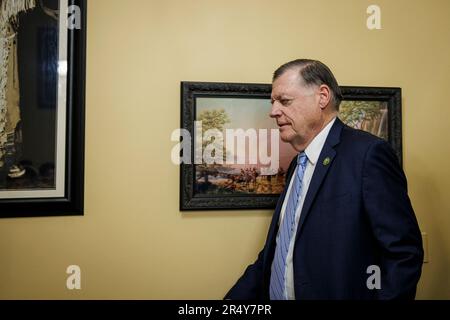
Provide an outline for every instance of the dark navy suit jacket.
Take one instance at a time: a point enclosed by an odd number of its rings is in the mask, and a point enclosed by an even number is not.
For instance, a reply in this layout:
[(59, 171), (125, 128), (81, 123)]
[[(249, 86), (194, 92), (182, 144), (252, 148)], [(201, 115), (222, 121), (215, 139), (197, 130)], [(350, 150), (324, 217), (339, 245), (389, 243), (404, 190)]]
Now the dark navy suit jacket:
[[(397, 157), (388, 143), (381, 139), (363, 131), (352, 129), (336, 119), (330, 131), (318, 161), (306, 195), (297, 231), (293, 255), (295, 299), (414, 299), (417, 285), (420, 278), (423, 258), (422, 239), (416, 218), (407, 193), (407, 181)], [(266, 242), (255, 263), (249, 266), (239, 280), (227, 294), (224, 299), (269, 299), (269, 282), (281, 207), (286, 194), (286, 187), (279, 200), (272, 219)], [(379, 266), (381, 273), (381, 289), (368, 290), (367, 281), (374, 271), (367, 273), (367, 268), (373, 265)], [(286, 186), (288, 186), (295, 166), (293, 160), (287, 174)], [(328, 157), (332, 161), (327, 165), (323, 161)]]

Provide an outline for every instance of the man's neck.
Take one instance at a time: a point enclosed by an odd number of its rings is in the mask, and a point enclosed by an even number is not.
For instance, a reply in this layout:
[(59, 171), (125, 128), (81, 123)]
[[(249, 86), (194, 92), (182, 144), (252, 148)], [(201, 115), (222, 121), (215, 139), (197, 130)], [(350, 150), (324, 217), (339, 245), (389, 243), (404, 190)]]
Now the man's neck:
[(294, 149), (298, 152), (303, 152), (309, 145), (320, 132), (332, 121), (337, 117), (337, 113), (335, 113), (326, 118), (323, 122), (320, 127), (318, 127), (307, 141), (299, 142), (294, 142), (292, 145)]

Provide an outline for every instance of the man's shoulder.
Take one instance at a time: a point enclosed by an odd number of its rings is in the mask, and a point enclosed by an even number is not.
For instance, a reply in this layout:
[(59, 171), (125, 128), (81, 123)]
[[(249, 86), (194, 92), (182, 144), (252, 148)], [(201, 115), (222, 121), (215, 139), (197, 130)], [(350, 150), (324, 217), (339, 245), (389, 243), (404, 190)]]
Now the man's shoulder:
[(385, 140), (373, 134), (363, 130), (357, 129), (344, 125), (341, 136), (341, 143), (348, 143), (355, 147), (367, 148), (375, 144), (383, 143), (387, 143)]
[(383, 149), (390, 149), (390, 145), (386, 140), (365, 131), (352, 128), (348, 126), (344, 125), (341, 133), (340, 142), (338, 148), (340, 154), (352, 163), (358, 163), (363, 162), (371, 149), (375, 150), (375, 148), (380, 147)]

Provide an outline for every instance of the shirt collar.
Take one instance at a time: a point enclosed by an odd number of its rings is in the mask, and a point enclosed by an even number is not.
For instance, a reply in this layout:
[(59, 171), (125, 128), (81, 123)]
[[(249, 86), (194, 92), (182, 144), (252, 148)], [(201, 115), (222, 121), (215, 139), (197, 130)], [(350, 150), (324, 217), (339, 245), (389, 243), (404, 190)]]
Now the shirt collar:
[(311, 142), (304, 151), (312, 165), (315, 165), (319, 157), (322, 150), (323, 146), (334, 123), (336, 119), (336, 117), (328, 123)]

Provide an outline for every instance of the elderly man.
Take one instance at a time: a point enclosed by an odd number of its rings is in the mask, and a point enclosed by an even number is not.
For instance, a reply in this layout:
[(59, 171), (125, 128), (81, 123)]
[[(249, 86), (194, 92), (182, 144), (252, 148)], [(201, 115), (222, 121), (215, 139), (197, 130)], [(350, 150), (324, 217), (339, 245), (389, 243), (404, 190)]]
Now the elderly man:
[(273, 78), (271, 117), (275, 119), (279, 127), (282, 140), (290, 143), (299, 153), (293, 160), (286, 176), (286, 187), (279, 200), (270, 226), (266, 242), (255, 263), (249, 266), (239, 280), (227, 294), (225, 299), (270, 299), (275, 300), (298, 299), (414, 299), (418, 281), (420, 277), (423, 257), (421, 234), (407, 192), (407, 181), (394, 152), (387, 142), (368, 133), (350, 128), (342, 123), (337, 116), (342, 97), (336, 80), (329, 68), (319, 61), (300, 59), (285, 64), (275, 71)]

